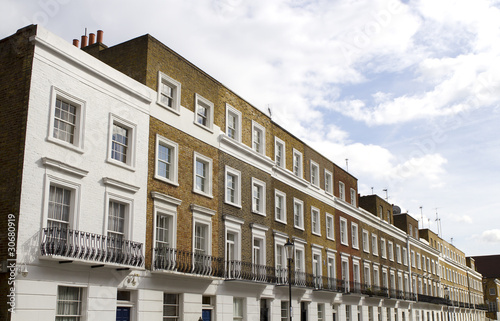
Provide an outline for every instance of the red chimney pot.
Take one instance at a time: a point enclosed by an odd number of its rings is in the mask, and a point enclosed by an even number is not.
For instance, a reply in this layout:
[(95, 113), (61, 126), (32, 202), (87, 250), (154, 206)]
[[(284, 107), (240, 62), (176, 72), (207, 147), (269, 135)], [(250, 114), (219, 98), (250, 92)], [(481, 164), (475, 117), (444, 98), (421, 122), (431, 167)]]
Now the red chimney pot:
[(97, 43), (102, 43), (103, 41), (103, 32), (102, 30), (98, 30), (97, 33)]
[(89, 36), (89, 45), (91, 45), (95, 43), (95, 38), (96, 38), (94, 33), (90, 33)]
[(82, 36), (81, 37), (81, 48), (83, 48), (87, 46), (87, 43), (88, 37), (84, 35)]
[(77, 47), (79, 46), (79, 40), (77, 39), (73, 39), (73, 44), (76, 48)]

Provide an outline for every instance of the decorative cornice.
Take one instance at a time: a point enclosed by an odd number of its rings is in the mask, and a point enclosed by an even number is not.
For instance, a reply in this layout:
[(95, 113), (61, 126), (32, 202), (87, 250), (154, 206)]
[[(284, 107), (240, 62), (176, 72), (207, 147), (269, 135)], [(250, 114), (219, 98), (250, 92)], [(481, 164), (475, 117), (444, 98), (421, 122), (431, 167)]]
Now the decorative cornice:
[(42, 157), (42, 164), (46, 166), (61, 170), (62, 171), (71, 174), (75, 175), (81, 178), (85, 177), (89, 172), (89, 171), (81, 169), (76, 167), (57, 160), (50, 158), (46, 157)]
[(183, 200), (180, 200), (171, 196), (161, 193), (153, 191), (151, 193), (151, 197), (156, 201), (161, 201), (172, 205), (177, 206), (181, 205), (182, 201)]
[(216, 213), (216, 211), (205, 207), (194, 204), (190, 204), (192, 205), (190, 207), (193, 212), (196, 212), (208, 215), (214, 216)]
[(103, 183), (106, 185), (122, 189), (132, 193), (136, 193), (140, 188), (139, 186), (135, 186), (127, 183), (122, 182), (112, 178), (107, 177), (103, 177)]
[(259, 230), (264, 231), (264, 232), (269, 230), (269, 227), (267, 226), (255, 223), (251, 223), (250, 226), (252, 229), (256, 229)]
[(268, 156), (263, 155), (256, 152), (252, 149), (244, 144), (230, 138), (222, 132), (219, 136), (220, 146), (223, 151), (227, 152), (232, 155), (237, 157), (245, 162), (255, 166), (258, 168), (263, 170), (268, 173), (272, 173), (272, 169), (275, 164)]
[(226, 214), (222, 216), (223, 220), (234, 223), (241, 225), (245, 224), (244, 223), (244, 219), (239, 218), (231, 215)]

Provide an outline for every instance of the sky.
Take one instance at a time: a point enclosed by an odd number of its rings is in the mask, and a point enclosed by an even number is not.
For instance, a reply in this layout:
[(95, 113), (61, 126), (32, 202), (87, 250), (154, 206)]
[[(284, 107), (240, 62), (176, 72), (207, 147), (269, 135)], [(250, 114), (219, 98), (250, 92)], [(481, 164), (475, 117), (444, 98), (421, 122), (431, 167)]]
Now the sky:
[(467, 256), (500, 254), (500, 31), (500, 0), (414, 0), (223, 0), (143, 1), (115, 0), (107, 1), (45, 0), (33, 1), (3, 0), (0, 16), (0, 39), (29, 24), (38, 24), (70, 42), (87, 32), (104, 31), (104, 44), (111, 46), (148, 33), (187, 59), (261, 110), (272, 110), (272, 119), (356, 177), (361, 195), (376, 193), (420, 220), (420, 227), (429, 228), (465, 252)]

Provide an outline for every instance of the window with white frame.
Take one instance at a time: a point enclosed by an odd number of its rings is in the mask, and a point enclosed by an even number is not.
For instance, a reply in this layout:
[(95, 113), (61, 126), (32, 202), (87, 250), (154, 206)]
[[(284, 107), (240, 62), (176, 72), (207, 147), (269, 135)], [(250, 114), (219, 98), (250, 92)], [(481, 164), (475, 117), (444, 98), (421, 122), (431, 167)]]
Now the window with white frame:
[(108, 215), (107, 234), (111, 249), (119, 251), (122, 249), (122, 245), (124, 241), (127, 237), (129, 216), (130, 204), (121, 201), (116, 199), (110, 198), (109, 200)]
[(310, 174), (311, 184), (316, 187), (319, 187), (319, 165), (313, 161), (311, 161), (310, 168)]
[(349, 266), (348, 257), (346, 257), (342, 256), (341, 261), (341, 277), (345, 287), (347, 287), (346, 291), (347, 290), (348, 292), (349, 285), (348, 287), (349, 281)]
[(265, 155), (266, 154), (265, 147), (266, 147), (265, 142), (265, 128), (261, 125), (254, 121), (252, 121), (252, 149), (256, 152), (260, 154)]
[(390, 261), (394, 261), (394, 251), (393, 242), (389, 241), (388, 242), (388, 251), (389, 259)]
[(266, 232), (268, 231), (268, 227), (261, 225), (253, 223), (251, 224), (252, 234), (252, 261), (254, 268), (253, 272), (255, 276), (261, 279), (265, 278), (266, 274)]
[(178, 185), (178, 144), (160, 135), (156, 135), (156, 157), (155, 178), (159, 179), (166, 182), (174, 185)]
[(175, 239), (174, 237), (174, 217), (169, 214), (161, 212), (156, 212), (156, 222), (155, 227), (156, 225), (155, 234), (155, 248), (161, 251), (161, 250), (176, 247), (173, 243)]
[(304, 219), (303, 206), (303, 202), (300, 200), (294, 198), (294, 226), (295, 228), (304, 229)]
[(326, 213), (326, 238), (332, 240), (334, 240), (334, 218), (332, 214)]
[(387, 271), (386, 269), (382, 269), (382, 287), (386, 288), (386, 290), (389, 286), (388, 281), (388, 276)]
[(378, 256), (378, 245), (377, 236), (378, 235), (372, 234), (372, 254), (376, 256)]
[(316, 207), (311, 207), (311, 223), (312, 233), (316, 235), (321, 235), (320, 224), (320, 213), (319, 209), (315, 208)]
[(413, 229), (412, 224), (409, 224), (409, 233), (412, 238), (413, 236)]
[[(241, 227), (244, 222), (243, 220), (229, 215), (224, 215), (225, 233), (225, 257), (226, 273), (228, 278), (236, 278), (240, 274), (241, 270), (240, 264), (241, 258)], [(252, 253), (254, 249), (255, 250), (252, 236)], [(252, 259), (253, 261), (253, 254)]]
[(331, 289), (335, 289), (336, 288), (336, 284), (334, 283), (334, 279), (336, 279), (336, 271), (335, 258), (335, 254), (330, 252), (327, 252), (327, 276), (330, 280), (330, 284), (329, 284)]
[(225, 170), (225, 175), (226, 179), (225, 184), (226, 191), (225, 196), (225, 203), (232, 205), (239, 207), (241, 206), (241, 172), (226, 165)]
[(197, 254), (204, 255), (208, 255), (209, 251), (209, 225), (205, 224), (202, 222), (195, 222), (194, 227), (194, 252)]
[(282, 168), (286, 168), (286, 156), (285, 152), (286, 152), (285, 146), (285, 142), (277, 137), (275, 137), (275, 159), (276, 165)]
[(407, 249), (404, 247), (402, 247), (402, 255), (403, 259), (403, 263), (406, 267), (408, 264), (408, 260)]
[(358, 225), (355, 223), (351, 223), (351, 233), (352, 243), (352, 247), (356, 249), (359, 249), (359, 240)]
[(64, 321), (73, 320), (78, 321), (82, 319), (83, 293), (84, 289), (80, 287), (58, 286), (57, 298), (56, 321)]
[(135, 145), (136, 125), (132, 123), (120, 118), (116, 115), (110, 114), (110, 148), (108, 156), (108, 161), (116, 164), (125, 165), (129, 167), (135, 167)]
[(358, 289), (359, 289), (361, 281), (360, 276), (360, 268), (359, 261), (355, 260), (353, 260), (353, 278), (354, 286)]
[(420, 255), (421, 254), (417, 253), (417, 268), (420, 269), (421, 269), (421, 266)]
[(213, 126), (213, 122), (214, 104), (205, 98), (198, 94), (195, 94), (195, 113), (194, 117), (195, 117), (194, 123), (199, 126), (212, 132)]
[(339, 198), (345, 201), (345, 185), (344, 183), (339, 181)]
[(423, 271), (427, 271), (426, 266), (426, 258), (423, 254), (422, 257), (422, 267)]
[(281, 321), (288, 321), (289, 319), (288, 315), (289, 309), (289, 301), (281, 300), (281, 310), (280, 308), (281, 314)]
[(80, 151), (83, 151), (83, 141), (84, 143), (83, 133), (85, 114), (85, 102), (52, 86), (51, 116), (49, 125), (50, 127), (48, 138), (49, 141)]
[(179, 315), (179, 295), (177, 294), (165, 293), (163, 295), (163, 321), (175, 321), (179, 320), (180, 316)]
[(333, 176), (331, 172), (325, 169), (325, 191), (329, 194), (333, 194)]
[(159, 72), (158, 79), (158, 94), (157, 103), (164, 107), (165, 107), (179, 113), (180, 107), (181, 87), (181, 83), (161, 72)]
[(287, 220), (286, 215), (286, 194), (280, 191), (275, 189), (275, 220), (282, 223), (286, 224)]
[(373, 285), (375, 286), (379, 286), (380, 284), (379, 274), (379, 270), (378, 266), (374, 266), (373, 269)]
[(209, 158), (195, 152), (194, 153), (194, 192), (201, 194), (205, 196), (212, 197), (212, 159)]
[(411, 265), (414, 269), (416, 266), (415, 252), (412, 249), (411, 252)]
[(340, 238), (341, 244), (346, 245), (348, 245), (348, 237), (347, 232), (348, 234), (347, 227), (347, 221), (345, 218), (341, 217), (339, 218), (340, 224)]
[(266, 184), (263, 182), (255, 178), (252, 178), (252, 212), (257, 213), (255, 214), (265, 215), (266, 213), (265, 206), (266, 208)]
[(352, 187), (350, 190), (350, 201), (351, 205), (356, 206), (356, 192)]
[(324, 321), (325, 319), (325, 309), (324, 304), (318, 303), (317, 306), (317, 321)]
[(230, 105), (226, 103), (226, 135), (230, 138), (236, 141), (241, 142), (242, 124), (242, 113)]
[(381, 257), (385, 259), (387, 257), (386, 254), (386, 240), (382, 238), (381, 237), (380, 243), (381, 253)]
[(322, 283), (322, 260), (321, 249), (314, 247), (312, 249), (312, 272), (314, 280), (314, 283), (316, 288), (321, 287)]
[(295, 242), (295, 255), (294, 259), (295, 267), (295, 271), (297, 275), (297, 278), (301, 281), (305, 281), (305, 252), (304, 245), (301, 243)]
[(370, 276), (371, 275), (370, 270), (370, 265), (367, 263), (365, 263), (363, 267), (363, 283), (369, 286), (371, 285)]
[(371, 252), (370, 251), (369, 239), (369, 235), (368, 231), (367, 231), (363, 229), (362, 233), (363, 251), (367, 253)]
[(242, 298), (233, 298), (233, 321), (239, 321), (243, 320), (243, 305), (244, 299)]
[(74, 204), (75, 190), (64, 186), (59, 186), (51, 182), (49, 189), (49, 191), (47, 221), (47, 227), (50, 235), (52, 235), (56, 238), (61, 238), (66, 239), (67, 231), (73, 226), (72, 222), (73, 220), (72, 215), (74, 211)]
[(303, 177), (303, 166), (302, 153), (294, 149), (293, 150), (293, 172), (296, 176), (301, 177)]

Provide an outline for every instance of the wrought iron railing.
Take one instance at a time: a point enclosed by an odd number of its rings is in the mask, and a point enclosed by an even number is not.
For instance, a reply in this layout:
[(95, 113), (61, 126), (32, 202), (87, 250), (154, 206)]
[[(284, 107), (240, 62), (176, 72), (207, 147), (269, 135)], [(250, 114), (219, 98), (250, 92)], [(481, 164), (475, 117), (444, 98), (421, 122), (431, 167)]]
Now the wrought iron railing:
[(113, 263), (139, 267), (144, 266), (143, 243), (135, 242), (121, 238), (56, 227), (42, 228), (42, 237), (40, 246), (41, 256), (59, 256), (71, 259), (76, 259), (104, 263)]
[(154, 257), (153, 270), (159, 270), (172, 271), (206, 276), (223, 277), (224, 275), (224, 262), (222, 259), (201, 253), (197, 253), (164, 247), (159, 247), (154, 249)]
[(418, 301), (420, 302), (424, 302), (441, 305), (449, 305), (449, 303), (450, 301), (445, 298), (439, 297), (430, 296), (421, 294), (418, 294)]

